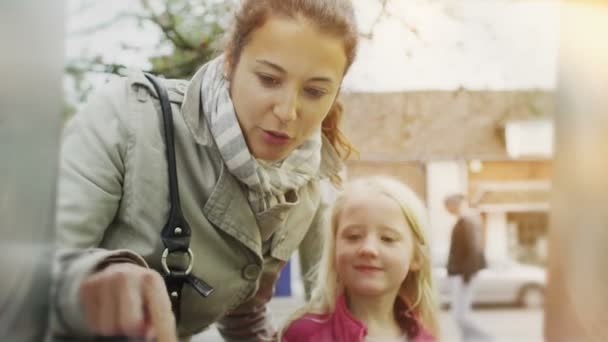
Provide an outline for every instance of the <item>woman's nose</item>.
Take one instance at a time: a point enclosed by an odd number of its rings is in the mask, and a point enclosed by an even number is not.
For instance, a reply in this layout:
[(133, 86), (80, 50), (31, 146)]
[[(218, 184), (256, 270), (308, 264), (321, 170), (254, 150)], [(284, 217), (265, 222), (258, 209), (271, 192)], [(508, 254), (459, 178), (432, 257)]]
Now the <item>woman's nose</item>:
[(290, 89), (281, 94), (275, 105), (273, 109), (273, 113), (282, 123), (286, 123), (295, 120), (297, 116), (297, 91)]

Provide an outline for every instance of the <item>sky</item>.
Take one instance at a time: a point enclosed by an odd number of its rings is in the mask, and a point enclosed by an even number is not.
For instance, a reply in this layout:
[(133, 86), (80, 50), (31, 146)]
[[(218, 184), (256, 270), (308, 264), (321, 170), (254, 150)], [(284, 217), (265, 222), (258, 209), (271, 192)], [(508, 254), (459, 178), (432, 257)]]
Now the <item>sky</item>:
[[(385, 20), (378, 26), (372, 41), (363, 41), (359, 50), (359, 57), (345, 85), (353, 90), (372, 91), (389, 91), (439, 89), (492, 89), (497, 90), (531, 88), (551, 89), (555, 87), (558, 43), (558, 11), (556, 1), (473, 0), (429, 1), (402, 0), (392, 2), (391, 11), (392, 17)], [(369, 6), (370, 0), (360, 0), (358, 4), (358, 20), (364, 31), (375, 16), (375, 11)], [(416, 27), (417, 34), (410, 33), (405, 25)]]
[[(554, 0), (389, 0), (388, 17), (383, 17), (373, 30), (373, 39), (363, 39), (358, 50), (358, 58), (344, 81), (344, 90), (373, 92), (423, 90), (450, 90), (462, 88), (473, 90), (555, 89), (558, 42), (558, 2)], [(148, 66), (146, 57), (152, 53), (159, 33), (151, 27), (138, 28), (132, 21), (124, 20), (92, 35), (74, 34), (78, 31), (109, 19), (123, 11), (139, 11), (139, 0), (107, 0), (93, 3), (92, 7), (84, 11), (77, 11), (85, 1), (69, 0), (66, 49), (66, 57), (72, 58), (82, 54), (93, 55), (100, 53), (110, 60), (136, 67), (144, 68)], [(354, 0), (358, 22), (362, 31), (367, 32), (379, 13), (378, 0)], [(122, 43), (134, 44), (142, 48), (138, 51), (123, 51)], [(407, 27), (415, 27), (415, 33)]]

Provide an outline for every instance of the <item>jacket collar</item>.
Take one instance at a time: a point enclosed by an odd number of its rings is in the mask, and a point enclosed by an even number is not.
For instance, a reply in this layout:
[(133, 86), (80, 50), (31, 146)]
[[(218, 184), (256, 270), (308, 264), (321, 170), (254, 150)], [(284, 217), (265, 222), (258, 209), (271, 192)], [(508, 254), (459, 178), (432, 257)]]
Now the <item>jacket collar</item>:
[[(198, 144), (206, 146), (211, 145), (211, 134), (203, 115), (201, 105), (201, 90), (203, 75), (203, 68), (199, 68), (189, 83), (186, 89), (181, 108), (181, 112), (187, 127), (195, 140)], [(328, 178), (335, 175), (338, 175), (345, 165), (329, 141), (324, 136), (322, 142), (321, 153), (320, 176), (323, 178)]]
[(333, 333), (342, 340), (349, 341), (363, 341), (365, 336), (367, 335), (367, 328), (364, 323), (355, 318), (348, 309), (346, 303), (346, 298), (344, 294), (341, 294), (336, 303), (336, 307), (331, 321)]
[[(367, 326), (362, 322), (353, 316), (348, 309), (344, 292), (337, 299), (335, 311), (331, 319), (331, 323), (334, 334), (338, 337), (345, 337), (345, 339), (340, 339), (338, 340), (355, 341), (364, 341), (367, 334)], [(418, 334), (412, 341), (417, 342), (425, 342), (436, 341), (422, 326)]]
[(200, 67), (192, 78), (186, 89), (181, 109), (182, 116), (195, 141), (199, 144), (206, 146), (210, 144), (211, 136), (210, 131), (207, 126), (207, 123), (202, 114), (201, 101), (201, 89), (204, 72), (204, 68)]

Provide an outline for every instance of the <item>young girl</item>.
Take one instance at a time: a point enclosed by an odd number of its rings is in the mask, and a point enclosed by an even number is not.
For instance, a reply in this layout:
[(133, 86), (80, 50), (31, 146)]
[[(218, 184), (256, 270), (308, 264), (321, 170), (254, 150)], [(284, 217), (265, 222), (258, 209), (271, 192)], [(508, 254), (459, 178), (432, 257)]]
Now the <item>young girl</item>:
[(365, 342), (370, 341), (434, 341), (438, 334), (436, 306), (432, 290), (428, 245), (423, 233), (428, 227), (425, 207), (415, 194), (400, 182), (384, 177), (372, 177), (357, 180), (347, 185), (344, 192), (336, 199), (331, 219), (330, 229), (326, 229), (325, 244), (311, 301), (295, 315), (296, 319), (291, 321), (283, 331), (282, 342), (333, 341)]

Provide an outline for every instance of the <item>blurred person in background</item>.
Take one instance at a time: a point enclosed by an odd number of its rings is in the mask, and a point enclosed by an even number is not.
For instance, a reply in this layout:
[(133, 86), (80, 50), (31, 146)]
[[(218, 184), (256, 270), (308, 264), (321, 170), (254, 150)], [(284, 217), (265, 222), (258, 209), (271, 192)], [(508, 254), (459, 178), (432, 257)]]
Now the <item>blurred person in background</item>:
[(353, 148), (338, 129), (343, 108), (337, 99), (345, 73), (353, 62), (357, 44), (357, 28), (350, 0), (243, 0), (223, 54), (200, 68), (190, 81), (156, 79), (166, 88), (172, 104), (179, 206), (184, 214), (170, 230), (170, 196), (164, 126), (156, 85), (139, 71), (99, 89), (65, 127), (58, 190), (57, 235), (59, 254), (53, 297), (51, 334), (58, 337), (111, 336), (146, 337), (164, 341), (185, 340), (216, 322), (223, 339), (231, 341), (272, 341), (277, 338), (265, 309), (282, 266), (304, 240), (308, 256), (317, 257), (317, 225), (324, 212), (319, 183), (323, 177), (339, 183), (339, 170)]
[(486, 263), (483, 245), (482, 222), (480, 215), (473, 209), (469, 207), (466, 197), (461, 194), (454, 194), (445, 198), (444, 203), (446, 210), (457, 218), (451, 234), (450, 245), (447, 266), (447, 272), (450, 280), (451, 294), (451, 311), (460, 331), (462, 342), (473, 342), (492, 341), (491, 337), (474, 323), (470, 316), (474, 288), (473, 283), (476, 273), (486, 267)]

